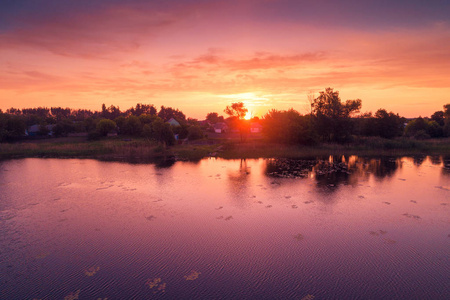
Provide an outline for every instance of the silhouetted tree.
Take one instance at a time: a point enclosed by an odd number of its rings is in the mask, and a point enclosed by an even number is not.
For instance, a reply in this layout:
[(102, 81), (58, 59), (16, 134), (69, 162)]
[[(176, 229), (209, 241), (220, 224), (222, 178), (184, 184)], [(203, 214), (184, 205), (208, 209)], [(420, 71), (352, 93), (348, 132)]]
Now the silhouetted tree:
[(298, 112), (293, 109), (286, 111), (279, 111), (272, 108), (263, 118), (263, 134), (267, 137), (269, 141), (290, 144), (311, 144), (315, 142), (314, 134), (310, 125), (310, 115), (306, 116), (301, 116)]
[(312, 104), (312, 112), (315, 118), (315, 127), (324, 141), (345, 141), (351, 133), (351, 123), (349, 119), (351, 115), (359, 111), (361, 107), (361, 99), (351, 100), (347, 100), (345, 104), (341, 103), (338, 90), (334, 92), (332, 88), (328, 88), (318, 96)]
[(232, 118), (234, 118), (234, 122), (235, 122), (239, 130), (240, 133), (241, 143), (244, 139), (244, 134), (248, 133), (249, 128), (249, 124), (243, 120), (249, 109), (245, 108), (245, 107), (243, 102), (240, 102), (236, 103), (232, 103), (232, 105), (225, 108), (224, 112), (230, 116)]
[(18, 115), (13, 115), (6, 113), (0, 113), (0, 142), (9, 141), (22, 136), (26, 133), (25, 132), (26, 126), (22, 116)]
[(443, 135), (449, 137), (450, 137), (450, 104), (446, 104), (445, 106), (444, 104), (444, 120)]
[(189, 140), (195, 140), (203, 138), (203, 133), (200, 127), (198, 126), (190, 126), (188, 130), (188, 136), (187, 136)]
[(224, 122), (224, 118), (223, 116), (219, 116), (218, 113), (214, 112), (212, 112), (207, 114), (206, 119), (208, 121), (212, 124), (215, 124), (220, 122)]
[(171, 118), (173, 118), (177, 120), (180, 124), (183, 123), (185, 123), (186, 119), (185, 115), (180, 111), (177, 109), (176, 109), (169, 107), (161, 106), (161, 108), (159, 112), (158, 111), (158, 116), (166, 122), (167, 121)]
[(133, 115), (131, 115), (127, 117), (125, 123), (123, 127), (123, 133), (126, 134), (134, 136), (137, 136), (141, 134), (142, 130), (142, 125), (139, 118)]
[(444, 126), (444, 112), (442, 111), (437, 111), (431, 116), (431, 120), (435, 121), (440, 127)]
[(166, 146), (174, 145), (175, 144), (175, 140), (173, 132), (170, 125), (169, 124), (164, 122), (161, 118), (157, 118), (152, 124), (152, 128), (151, 129), (153, 138), (158, 142)]
[(130, 115), (129, 114), (137, 116), (140, 116), (144, 114), (151, 115), (155, 115), (157, 114), (157, 110), (154, 106), (154, 105), (138, 103), (133, 109), (133, 107), (127, 110), (126, 113), (126, 114)]
[(102, 136), (107, 136), (107, 134), (116, 128), (116, 124), (114, 121), (107, 119), (102, 119), (97, 123), (96, 127), (96, 131)]
[(375, 114), (375, 121), (374, 125), (375, 129), (375, 135), (386, 138), (391, 138), (403, 135), (404, 125), (405, 119), (396, 114), (392, 112), (388, 112), (384, 109), (379, 109)]

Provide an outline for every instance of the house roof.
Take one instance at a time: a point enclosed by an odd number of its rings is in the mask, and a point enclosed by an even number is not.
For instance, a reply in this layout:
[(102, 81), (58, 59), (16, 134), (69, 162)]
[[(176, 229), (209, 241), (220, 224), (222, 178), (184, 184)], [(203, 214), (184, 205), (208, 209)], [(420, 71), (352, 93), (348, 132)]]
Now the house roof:
[(166, 122), (173, 126), (181, 126), (179, 122), (175, 119), (173, 118), (171, 118)]
[(228, 128), (227, 124), (223, 122), (218, 122), (220, 123), (217, 123), (213, 125), (214, 129), (226, 129)]
[(253, 122), (250, 124), (251, 128), (261, 128), (264, 127), (260, 124), (256, 122)]

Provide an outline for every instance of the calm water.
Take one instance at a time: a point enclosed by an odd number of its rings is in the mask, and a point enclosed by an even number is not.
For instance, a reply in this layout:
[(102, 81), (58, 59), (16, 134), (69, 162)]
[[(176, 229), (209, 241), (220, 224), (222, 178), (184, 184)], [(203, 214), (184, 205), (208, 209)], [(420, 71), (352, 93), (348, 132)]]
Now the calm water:
[(136, 165), (84, 160), (29, 159), (0, 162), (0, 299), (143, 299), (156, 298), (179, 299), (253, 299), (449, 299), (450, 189), (450, 159), (441, 157), (366, 159), (355, 157), (331, 157), (324, 161), (236, 160), (205, 159), (197, 163), (178, 162), (162, 169), (154, 165)]

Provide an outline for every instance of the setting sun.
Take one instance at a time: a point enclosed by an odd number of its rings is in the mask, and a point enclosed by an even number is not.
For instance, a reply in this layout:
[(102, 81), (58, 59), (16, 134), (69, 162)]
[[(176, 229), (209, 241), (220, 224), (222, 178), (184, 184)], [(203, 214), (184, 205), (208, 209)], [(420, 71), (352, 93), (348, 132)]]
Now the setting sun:
[(246, 120), (250, 120), (252, 118), (252, 114), (249, 110), (249, 112), (247, 112), (244, 118)]

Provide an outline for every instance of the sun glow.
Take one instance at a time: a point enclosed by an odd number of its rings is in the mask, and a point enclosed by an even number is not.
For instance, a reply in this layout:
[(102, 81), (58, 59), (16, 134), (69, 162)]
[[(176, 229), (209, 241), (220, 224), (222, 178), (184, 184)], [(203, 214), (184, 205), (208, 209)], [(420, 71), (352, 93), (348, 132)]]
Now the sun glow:
[(249, 110), (244, 117), (245, 120), (250, 120), (252, 118), (252, 114)]

